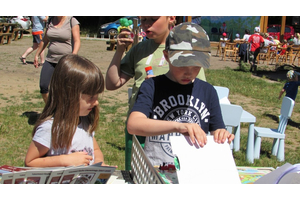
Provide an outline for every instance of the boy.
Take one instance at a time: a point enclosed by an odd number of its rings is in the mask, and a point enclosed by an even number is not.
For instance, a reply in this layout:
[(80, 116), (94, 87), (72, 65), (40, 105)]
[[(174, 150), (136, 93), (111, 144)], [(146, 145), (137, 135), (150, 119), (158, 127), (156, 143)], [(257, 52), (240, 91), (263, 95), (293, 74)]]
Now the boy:
[(295, 99), (297, 95), (298, 91), (298, 87), (300, 84), (300, 82), (298, 80), (298, 74), (300, 74), (294, 71), (295, 70), (291, 70), (287, 72), (287, 74), (288, 82), (286, 83), (285, 84), (283, 88), (280, 92), (278, 99), (280, 99), (283, 93), (286, 92), (286, 94), (285, 96), (289, 97), (295, 101)]
[(207, 140), (206, 135), (209, 130), (217, 143), (224, 143), (227, 138), (229, 143), (233, 140), (234, 136), (226, 130), (222, 117), (218, 97), (216, 91), (212, 85), (197, 78), (196, 77), (202, 66), (208, 69), (210, 57), (210, 42), (206, 33), (199, 25), (188, 22), (179, 25), (172, 29), (166, 41), (166, 45), (163, 53), (169, 65), (169, 70), (166, 74), (154, 77), (144, 81), (141, 86), (134, 106), (130, 113), (127, 125), (128, 133), (136, 135), (147, 136), (144, 149), (145, 153), (150, 160), (153, 166), (157, 166), (165, 164), (173, 164), (173, 158), (172, 151), (169, 140), (170, 135), (180, 136), (181, 134), (188, 135), (193, 143), (197, 142), (202, 147), (206, 144)]

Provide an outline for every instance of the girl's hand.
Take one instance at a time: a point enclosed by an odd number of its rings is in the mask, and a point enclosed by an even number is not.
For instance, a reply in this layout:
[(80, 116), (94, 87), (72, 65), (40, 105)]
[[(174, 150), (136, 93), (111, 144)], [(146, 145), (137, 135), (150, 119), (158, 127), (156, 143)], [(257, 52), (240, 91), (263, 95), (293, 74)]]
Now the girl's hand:
[(219, 143), (223, 143), (227, 140), (225, 139), (228, 139), (228, 143), (230, 144), (232, 140), (233, 142), (234, 136), (234, 134), (230, 134), (226, 129), (218, 129), (216, 130), (211, 132), (212, 135), (214, 135), (214, 138), (215, 142)]
[(66, 155), (61, 155), (63, 156), (62, 161), (64, 166), (68, 166), (75, 165), (73, 166), (85, 165), (89, 165), (90, 161), (94, 160), (93, 159), (93, 157), (87, 154), (89, 153), (86, 152), (76, 152)]
[(182, 134), (190, 137), (192, 143), (195, 144), (196, 142), (197, 141), (200, 146), (203, 147), (207, 143), (207, 139), (206, 134), (201, 128), (198, 124), (194, 123), (178, 123), (179, 127), (178, 128), (178, 132), (180, 132)]

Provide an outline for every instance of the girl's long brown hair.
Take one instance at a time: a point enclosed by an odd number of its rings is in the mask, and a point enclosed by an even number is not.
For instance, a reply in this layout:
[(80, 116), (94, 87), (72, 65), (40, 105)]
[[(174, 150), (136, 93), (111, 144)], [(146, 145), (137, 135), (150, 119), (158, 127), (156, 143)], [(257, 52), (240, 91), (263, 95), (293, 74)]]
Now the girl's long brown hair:
[[(93, 95), (101, 93), (104, 91), (104, 78), (99, 68), (89, 60), (80, 56), (72, 54), (73, 55), (66, 55), (62, 57), (56, 66), (50, 82), (48, 99), (39, 119), (36, 124), (33, 130), (33, 135), (39, 125), (53, 117), (53, 123), (51, 133), (51, 141), (53, 148), (57, 149), (60, 148), (70, 148), (75, 131), (79, 123), (80, 95), (83, 94)], [(94, 130), (95, 131), (98, 125), (99, 115), (99, 107), (95, 106), (87, 117), (89, 120), (89, 127), (88, 131), (91, 135)]]

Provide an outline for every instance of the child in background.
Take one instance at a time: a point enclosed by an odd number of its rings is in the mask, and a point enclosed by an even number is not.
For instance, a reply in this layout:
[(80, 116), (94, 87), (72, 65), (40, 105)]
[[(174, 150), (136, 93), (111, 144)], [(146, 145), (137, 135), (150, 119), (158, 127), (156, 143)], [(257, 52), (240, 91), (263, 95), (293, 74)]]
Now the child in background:
[[(228, 40), (227, 35), (226, 33), (223, 33), (221, 39), (220, 37), (220, 41), (224, 41), (224, 42), (221, 42), (221, 46), (223, 49), (226, 45), (226, 42), (225, 41), (227, 41)], [(223, 52), (222, 51), (222, 53), (223, 53)]]
[(280, 99), (283, 93), (286, 92), (286, 96), (294, 100), (294, 102), (298, 92), (298, 86), (300, 85), (300, 81), (298, 81), (298, 77), (299, 73), (294, 71), (295, 70), (291, 70), (287, 72), (287, 76), (288, 82), (286, 83), (285, 84), (283, 88), (280, 92), (278, 99)]
[[(146, 34), (148, 39), (141, 42), (131, 48), (123, 58), (123, 55), (126, 48), (133, 43), (133, 38), (128, 37), (131, 33), (127, 31), (122, 31), (118, 36), (118, 41), (117, 48), (106, 74), (106, 90), (115, 90), (121, 87), (125, 84), (132, 78), (134, 78), (134, 83), (132, 87), (132, 95), (129, 101), (129, 107), (128, 114), (132, 107), (136, 98), (137, 93), (141, 84), (144, 80), (154, 76), (166, 73), (169, 69), (168, 63), (165, 60), (163, 53), (165, 46), (165, 41), (170, 31), (174, 26), (176, 22), (176, 16), (141, 16), (141, 27)], [(130, 171), (131, 167), (130, 164), (131, 158), (132, 136), (127, 132), (127, 128), (125, 126), (125, 169)], [(151, 65), (155, 75), (146, 75), (145, 67), (147, 67)], [(205, 81), (204, 69), (201, 69), (197, 77)], [(144, 142), (144, 137), (137, 137), (143, 147)]]
[(217, 143), (224, 143), (227, 138), (229, 143), (234, 139), (234, 135), (229, 133), (226, 129), (223, 121), (217, 93), (212, 85), (197, 78), (196, 77), (202, 67), (208, 68), (210, 64), (210, 42), (206, 33), (198, 24), (187, 22), (179, 25), (172, 29), (166, 41), (166, 46), (163, 52), (166, 59), (169, 64), (169, 70), (166, 74), (154, 77), (143, 82), (138, 93), (136, 101), (129, 116), (127, 127), (130, 134), (135, 135), (146, 136), (146, 140), (144, 150), (152, 165), (157, 166), (165, 164), (174, 164), (174, 158), (170, 144), (169, 136), (174, 136), (189, 135), (192, 142), (197, 143), (202, 147), (207, 143), (206, 134), (210, 131)]
[(50, 88), (49, 97), (42, 113), (33, 130), (33, 138), (28, 150), (25, 160), (25, 165), (29, 167), (46, 167), (69, 166), (87, 165), (100, 162), (104, 162), (104, 157), (94, 137), (95, 131), (98, 125), (99, 116), (98, 99), (98, 95), (104, 91), (104, 78), (99, 68), (90, 61), (76, 54), (63, 56), (60, 60), (55, 68), (50, 84)]

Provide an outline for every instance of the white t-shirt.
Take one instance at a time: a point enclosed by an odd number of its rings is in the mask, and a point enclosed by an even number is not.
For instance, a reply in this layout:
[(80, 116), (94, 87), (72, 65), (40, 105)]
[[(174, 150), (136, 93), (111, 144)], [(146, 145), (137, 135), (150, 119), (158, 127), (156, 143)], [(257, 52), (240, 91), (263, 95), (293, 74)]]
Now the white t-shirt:
[(76, 152), (88, 152), (88, 156), (89, 155), (93, 157), (93, 160), (89, 163), (92, 164), (94, 163), (94, 150), (93, 143), (94, 131), (91, 137), (87, 131), (88, 129), (88, 122), (86, 117), (81, 117), (81, 122), (78, 126), (73, 137), (72, 143), (70, 149), (54, 149), (51, 144), (51, 131), (53, 120), (48, 120), (43, 123), (39, 126), (38, 126), (34, 136), (33, 141), (37, 142), (42, 145), (48, 148), (49, 148), (49, 150), (46, 155), (46, 156), (50, 156), (61, 155), (70, 154)]
[(244, 40), (247, 41), (250, 39), (248, 38), (252, 35), (245, 34), (243, 37)]

